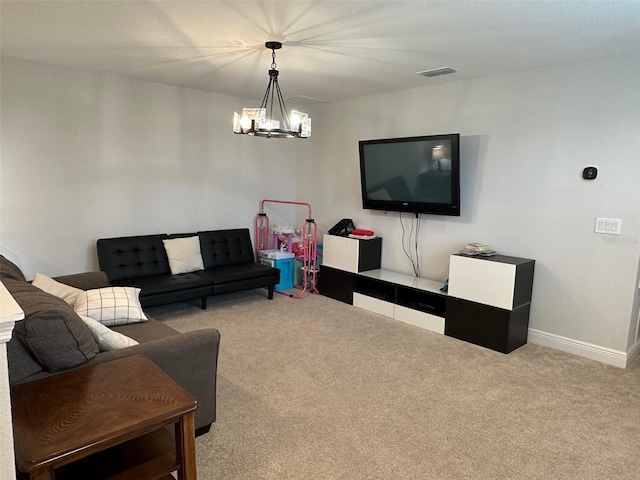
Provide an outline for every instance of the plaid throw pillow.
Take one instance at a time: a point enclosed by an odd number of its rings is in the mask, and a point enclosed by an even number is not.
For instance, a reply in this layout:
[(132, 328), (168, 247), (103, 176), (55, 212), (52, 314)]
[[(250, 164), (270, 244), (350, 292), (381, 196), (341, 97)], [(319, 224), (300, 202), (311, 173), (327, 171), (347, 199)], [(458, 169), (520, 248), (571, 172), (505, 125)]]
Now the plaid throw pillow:
[(124, 324), (141, 322), (148, 320), (142, 309), (139, 300), (140, 289), (133, 287), (105, 287), (105, 288), (89, 290), (81, 293), (76, 297), (75, 308), (76, 313), (93, 319), (101, 323), (106, 326), (114, 326)]

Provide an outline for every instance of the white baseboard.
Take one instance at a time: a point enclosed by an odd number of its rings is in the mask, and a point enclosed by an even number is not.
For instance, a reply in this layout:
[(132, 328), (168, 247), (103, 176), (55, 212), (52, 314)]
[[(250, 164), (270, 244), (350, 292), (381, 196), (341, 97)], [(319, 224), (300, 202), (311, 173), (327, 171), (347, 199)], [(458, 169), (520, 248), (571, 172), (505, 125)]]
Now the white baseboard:
[(640, 353), (640, 343), (635, 345), (629, 352), (624, 352), (561, 336), (533, 329), (528, 329), (528, 341), (537, 344), (562, 351), (610, 365), (621, 368), (625, 368), (632, 357)]
[(627, 353), (627, 366), (634, 360), (636, 356), (640, 355), (640, 341), (634, 345)]

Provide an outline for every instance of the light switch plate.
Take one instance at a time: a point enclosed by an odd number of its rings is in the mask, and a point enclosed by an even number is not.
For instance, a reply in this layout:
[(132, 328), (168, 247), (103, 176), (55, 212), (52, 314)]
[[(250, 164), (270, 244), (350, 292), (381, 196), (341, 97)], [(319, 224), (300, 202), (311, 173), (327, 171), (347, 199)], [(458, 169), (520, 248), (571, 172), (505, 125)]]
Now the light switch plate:
[(621, 223), (621, 219), (611, 218), (607, 218), (597, 217), (595, 223), (594, 231), (595, 233), (616, 235), (620, 235)]

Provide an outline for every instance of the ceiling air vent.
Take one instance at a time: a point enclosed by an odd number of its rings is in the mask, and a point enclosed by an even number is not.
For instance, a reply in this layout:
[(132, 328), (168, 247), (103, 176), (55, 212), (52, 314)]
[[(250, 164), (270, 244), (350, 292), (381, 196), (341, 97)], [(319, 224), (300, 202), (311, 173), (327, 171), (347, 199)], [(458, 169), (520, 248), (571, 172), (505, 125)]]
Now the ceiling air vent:
[(457, 72), (458, 71), (448, 66), (446, 67), (442, 67), (434, 69), (416, 72), (417, 75), (423, 76), (429, 78), (450, 74)]

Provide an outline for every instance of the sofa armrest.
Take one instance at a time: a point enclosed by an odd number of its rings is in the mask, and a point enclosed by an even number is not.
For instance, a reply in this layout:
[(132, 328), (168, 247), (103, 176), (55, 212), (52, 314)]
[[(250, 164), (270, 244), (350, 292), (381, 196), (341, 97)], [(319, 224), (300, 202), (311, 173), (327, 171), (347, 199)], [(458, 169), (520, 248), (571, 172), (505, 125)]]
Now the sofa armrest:
[(198, 407), (195, 413), (195, 428), (205, 427), (215, 421), (216, 415), (216, 386), (217, 364), (220, 335), (216, 329), (207, 328), (150, 341), (122, 349), (100, 353), (85, 365), (93, 365), (135, 354), (141, 354), (146, 356), (154, 362), (198, 401)]
[(70, 286), (86, 290), (101, 288), (110, 286), (109, 280), (105, 272), (101, 271), (94, 271), (90, 272), (86, 272), (66, 275), (54, 277), (54, 280)]

